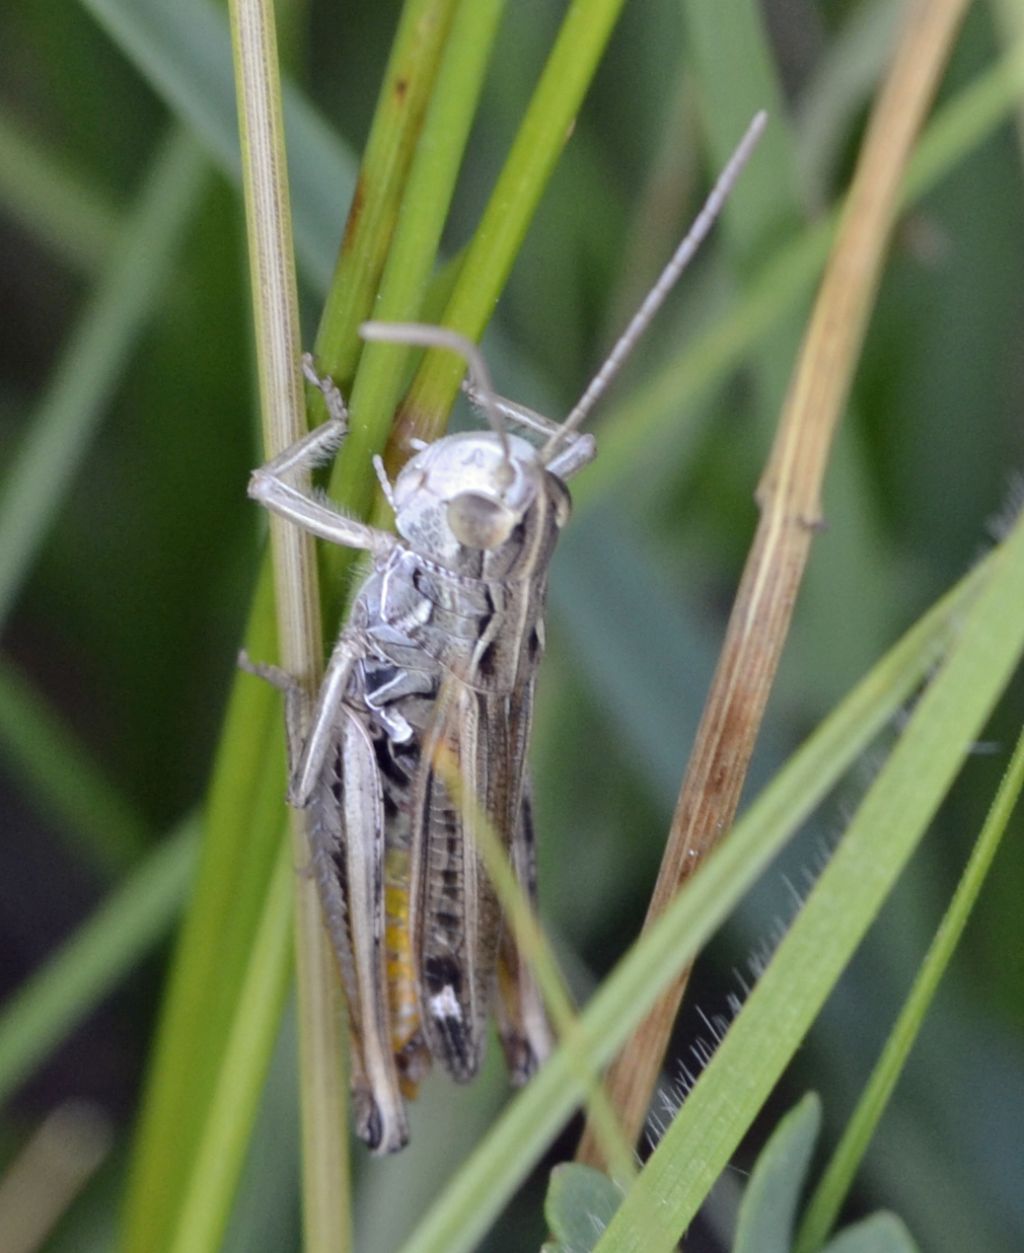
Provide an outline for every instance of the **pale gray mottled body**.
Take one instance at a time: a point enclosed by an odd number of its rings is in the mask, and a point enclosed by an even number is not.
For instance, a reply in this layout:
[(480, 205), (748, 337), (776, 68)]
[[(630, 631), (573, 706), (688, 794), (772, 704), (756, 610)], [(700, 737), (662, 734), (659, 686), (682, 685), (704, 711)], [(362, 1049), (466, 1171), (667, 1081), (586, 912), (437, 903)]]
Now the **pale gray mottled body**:
[[(458, 1080), (470, 1079), (479, 1067), (488, 1013), (494, 999), (495, 963), (502, 922), (493, 890), (477, 854), (472, 827), (477, 811), (511, 848), (522, 828), (523, 785), (535, 673), (543, 651), (543, 613), (548, 564), (558, 531), (568, 514), (568, 495), (562, 481), (541, 466), (534, 448), (521, 440), (510, 440), (513, 479), (502, 495), (511, 524), (506, 537), (492, 549), (472, 548), (452, 535), (447, 516), (453, 502), (468, 495), (493, 502), (495, 470), (505, 462), (493, 434), (448, 436), (412, 458), (393, 488), (398, 530), (409, 546), (397, 546), (380, 561), (361, 588), (342, 638), (356, 657), (340, 717), (360, 716), (368, 726), (383, 787), (387, 846), (408, 848), (410, 893), (408, 926), (422, 1031), (427, 1049)], [(458, 774), (466, 803), (454, 803), (436, 765), (439, 749)], [(519, 1069), (532, 1072), (541, 1041), (514, 1041), (509, 1044), (523, 1058)]]
[[(287, 483), (284, 476), (337, 448), (346, 418), (330, 382), (316, 379), (337, 412), (330, 423), (254, 474), (250, 492), (258, 501), (327, 539), (371, 550), (374, 560), (332, 654), (308, 737), (293, 744), (292, 804), (309, 810), (313, 864), (346, 991), (353, 1039), (353, 1092), (357, 1130), (377, 1152), (399, 1149), (408, 1137), (403, 1097), (436, 1058), (456, 1080), (469, 1080), (480, 1067), (489, 1013), (494, 1010), (513, 1081), (525, 1082), (548, 1050), (548, 1027), (537, 990), (503, 923), (495, 894), (478, 854), (474, 826), (484, 820), (506, 845), (513, 869), (531, 900), (536, 894), (534, 841), (525, 779), (535, 674), (543, 652), (543, 615), (548, 567), (559, 530), (569, 515), (569, 494), (562, 480), (525, 439), (480, 432), (448, 436), (421, 450), (406, 464), (390, 492), (399, 538), (361, 526)], [(555, 462), (568, 474), (593, 457), (593, 439), (572, 434)], [(548, 436), (555, 428), (545, 420), (502, 401), (506, 415)], [(455, 771), (459, 785), (453, 798), (444, 771)]]
[[(399, 538), (352, 520), (287, 481), (289, 472), (310, 467), (337, 450), (346, 429), (345, 405), (332, 382), (318, 378), (307, 359), (306, 377), (324, 392), (333, 419), (253, 474), (250, 496), (318, 537), (372, 553), (373, 565), (331, 655), (308, 736), (300, 737), (292, 704), (290, 803), (309, 810), (313, 860), (348, 1002), (352, 1042), (353, 1100), (357, 1130), (375, 1152), (394, 1151), (408, 1139), (404, 1098), (434, 1057), (457, 1079), (469, 1079), (479, 1067), (487, 1012), (493, 1006), (514, 1080), (526, 1079), (548, 1048), (547, 1022), (532, 978), (502, 926), (496, 898), (476, 851), (475, 827), (484, 821), (504, 840), (515, 874), (532, 899), (535, 895), (534, 846), (525, 764), (536, 670), (543, 650), (543, 615), (548, 563), (570, 505), (565, 480), (593, 459), (593, 439), (576, 431), (624, 361), (703, 239), (766, 123), (761, 113), (751, 124), (691, 228), (583, 396), (561, 426), (493, 394), (477, 347), (450, 330), (407, 324), (364, 324), (363, 337), (449, 349), (466, 357), (473, 382), (466, 393), (488, 416), (492, 431), (446, 437), (416, 453), (391, 487), (377, 468), (395, 513)], [(505, 432), (505, 420), (545, 438), (541, 449)], [(291, 693), (296, 687), (287, 674), (244, 663)], [(456, 772), (458, 789), (446, 788), (442, 762)]]

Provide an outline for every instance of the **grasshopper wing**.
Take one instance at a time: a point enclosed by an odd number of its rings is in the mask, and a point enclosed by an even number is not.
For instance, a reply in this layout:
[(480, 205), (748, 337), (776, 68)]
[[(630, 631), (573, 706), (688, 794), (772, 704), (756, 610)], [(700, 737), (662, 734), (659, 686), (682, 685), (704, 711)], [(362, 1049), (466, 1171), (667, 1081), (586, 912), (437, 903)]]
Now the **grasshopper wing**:
[(487, 1019), (493, 1003), (501, 917), (496, 895), (478, 852), (478, 832), (485, 823), (507, 849), (513, 845), (522, 795), (529, 689), (503, 695), (478, 691), (449, 676), (442, 684), (422, 758), (415, 807), (417, 829), (412, 840), (411, 933), (420, 993), (423, 1030), (431, 1052), (457, 1081), (470, 1080), (478, 1070), (485, 1044)]
[[(550, 1026), (536, 980), (516, 941), (510, 925), (506, 922), (499, 947), (495, 1010), (499, 1035), (512, 1084), (519, 1086), (528, 1081), (551, 1052), (552, 1040)], [(518, 881), (536, 917), (537, 898), (536, 850), (529, 781), (526, 782), (521, 803), (519, 820), (512, 844), (512, 865)]]

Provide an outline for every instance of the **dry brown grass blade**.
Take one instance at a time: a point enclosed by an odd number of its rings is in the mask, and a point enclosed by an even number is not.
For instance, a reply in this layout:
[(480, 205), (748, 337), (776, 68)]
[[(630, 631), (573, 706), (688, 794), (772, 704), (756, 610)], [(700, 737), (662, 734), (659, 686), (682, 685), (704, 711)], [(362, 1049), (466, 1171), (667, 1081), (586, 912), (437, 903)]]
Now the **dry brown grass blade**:
[[(742, 577), (695, 746), (683, 783), (645, 926), (657, 917), (731, 826), (786, 635), (814, 532), (821, 526), (821, 488), (830, 448), (845, 404), (896, 215), (901, 181), (916, 137), (932, 99), (969, 0), (914, 0), (908, 11), (891, 66), (873, 108), (837, 237), (826, 269), (783, 410), (776, 439), (756, 494), (762, 515)], [(608, 1090), (630, 1136), (639, 1135), (688, 978), (686, 969), (659, 1001), (609, 1071)], [(578, 1160), (599, 1166), (604, 1163), (589, 1127), (579, 1147)]]
[(113, 1129), (105, 1113), (88, 1102), (68, 1100), (48, 1114), (5, 1170), (0, 1182), (0, 1247), (7, 1253), (32, 1253), (48, 1244), (48, 1237), (105, 1160), (113, 1145)]

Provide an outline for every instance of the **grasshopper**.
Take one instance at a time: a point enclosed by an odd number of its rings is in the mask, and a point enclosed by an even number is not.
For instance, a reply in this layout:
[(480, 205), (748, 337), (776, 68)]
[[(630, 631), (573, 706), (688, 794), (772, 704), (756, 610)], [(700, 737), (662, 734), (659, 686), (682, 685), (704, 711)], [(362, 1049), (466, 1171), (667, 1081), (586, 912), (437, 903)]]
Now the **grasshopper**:
[[(513, 1083), (525, 1083), (550, 1051), (549, 1027), (538, 988), (505, 923), (477, 850), (476, 832), (484, 821), (499, 835), (526, 898), (536, 902), (535, 846), (526, 761), (537, 671), (544, 649), (544, 608), (549, 565), (558, 535), (570, 516), (569, 479), (594, 459), (595, 439), (578, 431), (708, 231), (765, 124), (758, 114), (682, 243), (571, 413), (561, 425), (495, 394), (478, 347), (449, 329), (411, 324), (366, 323), (362, 337), (452, 350), (468, 363), (467, 396), (491, 428), (421, 443), (391, 484), (378, 457), (374, 466), (394, 514), (397, 535), (351, 519), (288, 480), (335, 456), (347, 432), (348, 414), (336, 385), (304, 357), (305, 378), (325, 397), (329, 420), (252, 474), (248, 494), (260, 504), (325, 541), (368, 552), (372, 564), (331, 653), (307, 735), (297, 728), (297, 685), (277, 667), (241, 663), (287, 692), (291, 805), (307, 811), (312, 863), (348, 1004), (354, 1121), (358, 1134), (376, 1154), (396, 1151), (409, 1139), (405, 1103), (436, 1059), (455, 1080), (466, 1081), (478, 1073), (492, 1011)], [(459, 779), (456, 789), (441, 768), (442, 756)]]

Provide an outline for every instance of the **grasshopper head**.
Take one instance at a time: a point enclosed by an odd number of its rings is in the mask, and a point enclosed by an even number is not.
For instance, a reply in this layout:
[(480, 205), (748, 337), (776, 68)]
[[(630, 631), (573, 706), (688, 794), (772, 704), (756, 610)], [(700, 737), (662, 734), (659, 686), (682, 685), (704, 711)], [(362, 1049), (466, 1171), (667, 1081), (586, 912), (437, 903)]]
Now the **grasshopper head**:
[[(397, 531), (420, 552), (442, 562), (454, 561), (467, 550), (494, 551), (506, 543), (540, 499), (549, 499), (552, 476), (546, 471), (534, 447), (520, 438), (508, 435), (508, 455), (493, 432), (472, 432), (447, 436), (421, 450), (404, 466), (394, 486)], [(555, 522), (560, 527), (567, 514), (567, 494), (564, 509), (556, 503)]]

